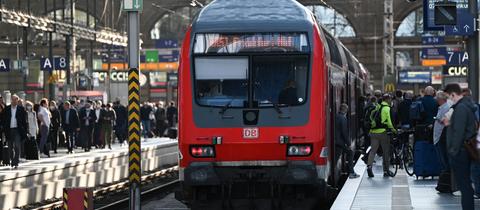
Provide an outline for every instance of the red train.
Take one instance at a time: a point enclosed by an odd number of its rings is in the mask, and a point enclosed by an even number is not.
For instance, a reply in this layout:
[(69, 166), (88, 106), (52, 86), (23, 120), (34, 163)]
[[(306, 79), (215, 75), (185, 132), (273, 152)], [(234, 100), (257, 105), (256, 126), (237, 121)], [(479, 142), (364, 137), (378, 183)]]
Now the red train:
[[(201, 10), (186, 35), (182, 47), (179, 71), (179, 135), (181, 192), (177, 193), (177, 199), (185, 202), (193, 209), (248, 209), (256, 205), (258, 209), (278, 208), (287, 209), (307, 209), (324, 195), (328, 186), (336, 186), (339, 181), (341, 161), (334, 161), (334, 116), (341, 103), (348, 103), (350, 107), (349, 120), (352, 139), (357, 139), (359, 127), (356, 111), (361, 108), (355, 105), (368, 88), (368, 73), (353, 55), (335, 38), (319, 25), (311, 12), (294, 0), (216, 0)], [(237, 200), (244, 201), (249, 207), (234, 206)]]

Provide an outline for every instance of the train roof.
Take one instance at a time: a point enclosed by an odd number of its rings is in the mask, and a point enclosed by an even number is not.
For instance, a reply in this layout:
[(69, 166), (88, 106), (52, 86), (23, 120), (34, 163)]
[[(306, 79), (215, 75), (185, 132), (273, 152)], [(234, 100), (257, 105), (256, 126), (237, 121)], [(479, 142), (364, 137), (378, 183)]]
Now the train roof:
[(215, 0), (204, 8), (193, 22), (193, 30), (196, 32), (264, 32), (295, 31), (295, 32), (312, 30), (313, 19), (311, 15), (306, 8), (295, 0)]

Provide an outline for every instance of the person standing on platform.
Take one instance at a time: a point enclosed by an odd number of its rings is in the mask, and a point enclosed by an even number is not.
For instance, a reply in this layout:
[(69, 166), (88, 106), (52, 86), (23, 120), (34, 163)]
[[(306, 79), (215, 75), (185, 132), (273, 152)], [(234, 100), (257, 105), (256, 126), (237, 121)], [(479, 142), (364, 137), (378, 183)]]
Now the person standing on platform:
[[(367, 168), (367, 172), (369, 177), (374, 177), (372, 167), (377, 150), (381, 147), (383, 151), (383, 163), (384, 177), (393, 177), (393, 173), (389, 170), (390, 160), (390, 147), (391, 147), (389, 134), (387, 133), (390, 131), (395, 133), (396, 131), (394, 127), (392, 122), (391, 115), (390, 106), (392, 98), (389, 94), (385, 94), (382, 98), (382, 101), (379, 108), (377, 112), (379, 112), (378, 116), (379, 120), (378, 124), (370, 129), (371, 139), (371, 149), (369, 154)], [(371, 114), (376, 116), (376, 113)], [(376, 119), (373, 120), (377, 121)]]
[(48, 109), (48, 99), (43, 98), (40, 102), (40, 106), (38, 112), (38, 119), (40, 122), (40, 141), (39, 148), (40, 152), (44, 154), (49, 157), (50, 157), (50, 153), (49, 152), (50, 148), (48, 146), (48, 142), (49, 134), (51, 123), (51, 119), (52, 115)]
[(167, 109), (166, 113), (168, 122), (168, 126), (170, 127), (174, 127), (176, 123), (177, 122), (178, 122), (177, 116), (178, 118), (178, 110), (175, 106), (175, 102), (171, 101), (169, 107)]
[(93, 143), (96, 149), (97, 148), (101, 148), (103, 144), (104, 140), (104, 135), (102, 134), (103, 130), (102, 128), (103, 120), (102, 120), (104, 113), (104, 111), (102, 107), (102, 102), (100, 101), (98, 101), (94, 104), (95, 108), (95, 118), (96, 118), (94, 126), (93, 139)]
[(108, 145), (108, 147), (111, 151), (112, 138), (113, 132), (113, 127), (116, 120), (116, 114), (114, 110), (112, 108), (112, 104), (110, 103), (109, 102), (106, 106), (105, 113), (102, 118), (103, 120), (102, 127), (105, 138), (105, 145)]
[(360, 176), (354, 171), (353, 164), (353, 152), (351, 148), (351, 141), (349, 137), (348, 120), (347, 121), (348, 104), (341, 104), (340, 108), (340, 112), (336, 114), (335, 128), (336, 132), (335, 143), (336, 149), (335, 156), (335, 163), (337, 162), (342, 154), (345, 153), (347, 157), (349, 178), (354, 179), (352, 178), (357, 178)]
[(367, 153), (367, 151), (371, 144), (371, 134), (370, 136), (371, 123), (370, 119), (372, 111), (377, 107), (377, 99), (375, 96), (371, 96), (369, 99), (364, 111), (364, 121), (363, 125), (364, 133), (364, 142), (363, 149), (365, 154), (362, 158), (362, 160), (366, 163), (364, 164), (368, 164), (368, 159), (369, 153)]
[(142, 125), (143, 137), (147, 139), (148, 135), (151, 131), (150, 113), (152, 112), (152, 108), (149, 104), (148, 101), (146, 101), (142, 104), (144, 105), (140, 107), (140, 117)]
[(56, 102), (52, 100), (51, 102), (50, 100), (50, 112), (52, 117), (51, 118), (51, 123), (49, 135), (49, 141), (51, 142), (52, 146), (52, 148), (50, 148), (54, 151), (55, 155), (57, 153), (59, 137), (59, 131), (61, 127), (61, 115), (59, 110), (58, 110)]
[(85, 152), (86, 152), (90, 151), (92, 143), (93, 132), (94, 126), (96, 119), (95, 112), (92, 108), (92, 103), (93, 102), (89, 101), (85, 104), (85, 107), (81, 109), (79, 116), (80, 120), (80, 139), (82, 142), (83, 148)]
[(28, 131), (29, 137), (30, 139), (36, 142), (37, 141), (37, 137), (39, 133), (38, 121), (37, 114), (34, 110), (33, 107), (33, 103), (29, 101), (25, 101), (25, 106), (27, 114)]
[(166, 112), (164, 106), (164, 102), (161, 101), (157, 103), (157, 108), (155, 112), (156, 126), (157, 136), (162, 137), (164, 136), (165, 131), (167, 128), (166, 116)]
[(128, 111), (126, 107), (120, 103), (120, 100), (117, 100), (114, 104), (113, 109), (115, 112), (116, 116), (115, 127), (114, 126), (115, 134), (121, 146), (123, 146), (127, 137), (128, 128), (127, 130), (128, 122)]
[(22, 143), (27, 137), (28, 128), (27, 113), (23, 107), (19, 105), (19, 97), (15, 94), (11, 96), (11, 104), (6, 107), (4, 114), (4, 123), (3, 125), (5, 129), (5, 133), (7, 137), (8, 147), (10, 152), (11, 166), (17, 168), (19, 163), (20, 151)]
[(475, 127), (476, 123), (474, 114), (476, 109), (473, 103), (462, 95), (462, 90), (459, 85), (455, 83), (456, 84), (448, 84), (445, 89), (445, 92), (449, 94), (450, 98), (454, 103), (452, 106), (453, 112), (449, 122), (449, 126), (447, 128), (447, 147), (451, 169), (458, 187), (461, 193), (461, 198), (462, 208), (465, 210), (474, 210), (474, 194), (470, 177), (471, 171), (471, 161), (465, 148), (464, 147), (464, 142), (476, 136), (477, 128)]
[(72, 107), (71, 106), (70, 102), (66, 101), (65, 103), (64, 101), (64, 107), (65, 113), (62, 120), (62, 127), (66, 134), (68, 153), (72, 154), (75, 146), (76, 136), (76, 134), (80, 129), (79, 123), (80, 125), (78, 114), (76, 110)]

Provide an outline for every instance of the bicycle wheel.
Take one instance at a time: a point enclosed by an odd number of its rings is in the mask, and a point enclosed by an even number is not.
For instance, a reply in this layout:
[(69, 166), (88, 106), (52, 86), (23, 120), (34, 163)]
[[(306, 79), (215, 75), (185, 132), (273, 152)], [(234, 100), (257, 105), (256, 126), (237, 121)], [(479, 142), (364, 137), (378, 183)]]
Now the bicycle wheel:
[(400, 159), (396, 150), (397, 149), (393, 149), (391, 152), (391, 159), (390, 164), (391, 162), (389, 169), (390, 167), (390, 171), (394, 174), (393, 175), (392, 177), (396, 176), (398, 169), (398, 167), (400, 163)]
[(404, 167), (406, 172), (409, 176), (413, 176), (414, 175), (414, 171), (413, 169), (414, 163), (413, 150), (411, 146), (408, 146), (404, 148), (403, 153), (403, 159)]

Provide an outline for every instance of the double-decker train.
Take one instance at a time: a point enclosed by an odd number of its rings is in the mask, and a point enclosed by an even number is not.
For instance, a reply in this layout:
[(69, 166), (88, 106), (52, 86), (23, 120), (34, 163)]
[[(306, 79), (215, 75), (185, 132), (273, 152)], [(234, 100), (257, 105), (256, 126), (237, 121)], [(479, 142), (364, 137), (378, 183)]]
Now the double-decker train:
[(334, 132), (335, 115), (341, 103), (347, 103), (351, 109), (348, 114), (350, 135), (353, 141), (357, 141), (359, 126), (357, 115), (359, 97), (367, 92), (368, 72), (342, 43), (317, 23), (316, 18), (308, 9), (294, 0), (215, 0), (200, 11), (187, 32), (182, 46), (179, 71), (179, 126), (180, 178), (183, 188), (176, 194), (176, 198), (186, 203), (193, 209), (252, 209), (254, 205), (258, 209), (308, 209), (317, 201), (326, 198), (326, 189), (330, 186), (337, 187), (342, 168), (341, 161), (335, 160)]

